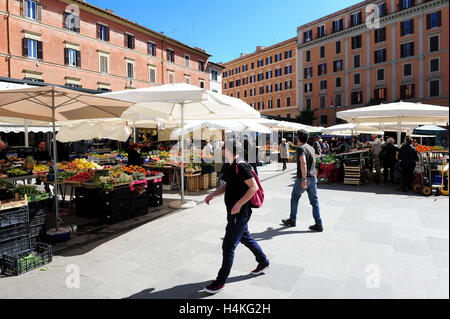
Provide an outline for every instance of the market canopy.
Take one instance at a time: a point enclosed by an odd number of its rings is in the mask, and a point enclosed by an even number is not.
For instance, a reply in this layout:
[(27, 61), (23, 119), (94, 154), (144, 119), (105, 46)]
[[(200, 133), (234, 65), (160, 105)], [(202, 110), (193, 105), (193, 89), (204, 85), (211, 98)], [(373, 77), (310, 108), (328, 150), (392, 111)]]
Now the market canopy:
[[(27, 132), (40, 133), (40, 132), (45, 133), (53, 132), (53, 128), (49, 125), (45, 126), (30, 126), (26, 127), (23, 125), (18, 125), (6, 123), (0, 123), (0, 132), (7, 133), (23, 133)], [(59, 130), (58, 126), (55, 130)]]
[(68, 123), (60, 122), (60, 130), (56, 137), (59, 142), (71, 142), (94, 139), (108, 139), (126, 142), (132, 131), (128, 126), (126, 120), (118, 119), (95, 119), (91, 120), (72, 121)]
[(418, 134), (431, 135), (438, 134), (442, 134), (445, 132), (447, 132), (447, 129), (442, 128), (438, 126), (432, 125), (428, 125), (426, 126), (422, 126), (414, 129), (414, 132)]
[(321, 133), (321, 129), (316, 127), (309, 126), (298, 123), (283, 121), (274, 120), (268, 119), (262, 119), (258, 120), (258, 122), (263, 125), (268, 127), (274, 130), (283, 131), (298, 131), (303, 129), (310, 133)]
[(327, 135), (350, 136), (354, 134), (369, 134), (384, 135), (384, 132), (376, 128), (350, 123), (346, 123), (348, 124), (342, 124), (322, 129), (322, 132)]
[(351, 123), (360, 124), (385, 130), (386, 127), (395, 127), (397, 132), (397, 143), (400, 144), (400, 139), (401, 133), (413, 125), (417, 126), (422, 125), (448, 125), (449, 119), (449, 108), (447, 107), (417, 103), (403, 102), (401, 101), (396, 103), (384, 104), (337, 112), (337, 117)]

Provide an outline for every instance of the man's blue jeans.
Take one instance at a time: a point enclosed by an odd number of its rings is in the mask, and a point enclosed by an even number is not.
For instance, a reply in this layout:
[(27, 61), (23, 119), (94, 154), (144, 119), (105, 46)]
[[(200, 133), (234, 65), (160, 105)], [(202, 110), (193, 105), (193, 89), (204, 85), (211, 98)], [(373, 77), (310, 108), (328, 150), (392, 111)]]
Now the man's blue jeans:
[(248, 227), (248, 222), (250, 218), (245, 212), (234, 216), (228, 216), (228, 223), (226, 228), (226, 232), (222, 247), (223, 251), (223, 263), (216, 280), (218, 284), (223, 285), (225, 284), (230, 274), (234, 259), (234, 252), (239, 243), (244, 244), (254, 255), (258, 264), (259, 265), (270, 263), (259, 245), (249, 232)]
[(292, 221), (296, 222), (297, 218), (298, 204), (301, 197), (305, 191), (307, 192), (309, 199), (311, 205), (313, 209), (313, 216), (317, 225), (322, 225), (322, 221), (320, 215), (320, 211), (319, 202), (317, 194), (317, 178), (307, 178), (307, 189), (303, 189), (302, 184), (303, 179), (297, 179), (291, 196), (291, 213), (290, 217)]

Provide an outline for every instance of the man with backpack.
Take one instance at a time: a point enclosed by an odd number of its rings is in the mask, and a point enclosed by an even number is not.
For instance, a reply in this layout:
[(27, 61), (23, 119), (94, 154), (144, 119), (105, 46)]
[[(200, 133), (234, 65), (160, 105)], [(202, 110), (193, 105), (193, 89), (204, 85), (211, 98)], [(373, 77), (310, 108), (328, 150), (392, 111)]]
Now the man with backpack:
[(256, 276), (262, 274), (270, 265), (269, 261), (259, 245), (251, 235), (248, 229), (248, 225), (252, 212), (252, 208), (259, 207), (262, 203), (260, 184), (256, 174), (252, 170), (247, 163), (238, 159), (240, 147), (235, 140), (227, 140), (223, 148), (224, 156), (227, 162), (223, 165), (222, 172), (222, 177), (224, 184), (213, 193), (207, 196), (205, 201), (208, 205), (213, 198), (225, 194), (225, 203), (227, 210), (227, 225), (222, 247), (223, 251), (223, 263), (216, 280), (203, 289), (207, 292), (213, 294), (223, 290), (232, 268), (234, 257), (234, 252), (239, 243), (244, 244), (255, 255), (258, 267), (250, 273)]
[(296, 155), (297, 159), (297, 178), (291, 197), (291, 211), (290, 218), (282, 221), (284, 225), (291, 227), (295, 227), (297, 218), (298, 204), (302, 195), (306, 190), (313, 210), (313, 216), (315, 220), (315, 224), (309, 228), (311, 231), (318, 232), (323, 232), (322, 219), (321, 221), (319, 202), (317, 194), (317, 180), (315, 168), (316, 159), (314, 148), (307, 144), (309, 133), (303, 129), (298, 132), (298, 146)]

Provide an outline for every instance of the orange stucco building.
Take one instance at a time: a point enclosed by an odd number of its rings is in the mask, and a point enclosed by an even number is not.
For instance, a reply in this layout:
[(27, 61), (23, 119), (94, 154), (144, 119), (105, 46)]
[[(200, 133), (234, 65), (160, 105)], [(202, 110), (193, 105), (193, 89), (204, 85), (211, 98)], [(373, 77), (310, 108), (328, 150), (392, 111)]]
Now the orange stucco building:
[(210, 76), (206, 71), (210, 55), (200, 48), (194, 48), (114, 14), (111, 10), (104, 10), (80, 0), (0, 0), (0, 78), (20, 79), (104, 91), (116, 91), (125, 89), (146, 87), (157, 84), (176, 83), (185, 82), (209, 89)]
[(331, 126), (341, 122), (336, 117), (336, 112), (351, 108), (363, 107), (369, 103), (392, 102), (400, 100), (439, 105), (449, 106), (449, 0), (381, 0), (365, 1), (302, 26), (298, 27), (298, 54), (297, 58), (298, 78), (298, 98), (300, 110), (311, 109), (316, 111), (315, 125)]
[(247, 103), (263, 114), (288, 118), (294, 118), (299, 114), (299, 110), (297, 102), (296, 79), (297, 73), (296, 58), (297, 38), (292, 38), (288, 40), (266, 48), (262, 47), (257, 47), (255, 52), (241, 56), (241, 57), (224, 64), (225, 68), (223, 72), (223, 94), (239, 98)]

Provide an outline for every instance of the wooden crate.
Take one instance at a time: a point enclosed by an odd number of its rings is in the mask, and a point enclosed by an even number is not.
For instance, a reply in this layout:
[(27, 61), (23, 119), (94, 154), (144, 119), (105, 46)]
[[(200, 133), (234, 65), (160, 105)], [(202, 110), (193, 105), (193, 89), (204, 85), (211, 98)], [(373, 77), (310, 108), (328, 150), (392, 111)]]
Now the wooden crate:
[(344, 173), (345, 171), (344, 180), (344, 184), (347, 185), (351, 185), (360, 186), (361, 184), (361, 170), (359, 166), (350, 166), (344, 165)]
[(200, 176), (200, 190), (207, 190), (209, 187), (209, 175), (211, 174), (205, 174)]
[(209, 182), (208, 181), (209, 187), (210, 188), (215, 188), (217, 184), (217, 173), (210, 173), (212, 174), (208, 174)]
[(200, 189), (200, 179), (201, 175), (199, 174), (188, 174), (190, 175), (186, 175), (187, 179), (187, 182), (188, 192), (198, 192)]

